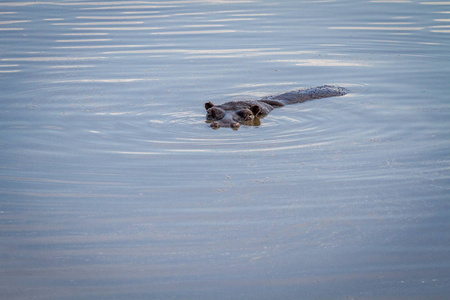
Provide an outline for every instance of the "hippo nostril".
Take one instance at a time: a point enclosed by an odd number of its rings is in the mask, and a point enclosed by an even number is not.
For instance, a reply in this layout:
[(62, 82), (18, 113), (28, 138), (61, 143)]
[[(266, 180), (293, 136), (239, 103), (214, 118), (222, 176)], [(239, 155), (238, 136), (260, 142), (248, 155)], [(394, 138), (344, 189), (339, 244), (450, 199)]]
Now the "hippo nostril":
[(241, 125), (238, 123), (234, 123), (230, 125), (232, 126), (231, 127), (235, 129), (239, 127)]
[(220, 127), (219, 123), (215, 122), (212, 122), (210, 126), (210, 127), (214, 129), (218, 129)]

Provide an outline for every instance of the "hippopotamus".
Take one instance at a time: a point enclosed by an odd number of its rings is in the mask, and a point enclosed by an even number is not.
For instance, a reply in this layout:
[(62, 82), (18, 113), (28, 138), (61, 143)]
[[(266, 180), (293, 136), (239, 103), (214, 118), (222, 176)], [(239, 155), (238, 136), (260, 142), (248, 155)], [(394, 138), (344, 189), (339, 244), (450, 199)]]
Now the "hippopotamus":
[(221, 127), (230, 127), (237, 130), (241, 124), (248, 125), (260, 125), (260, 119), (266, 116), (275, 108), (281, 107), (292, 104), (301, 103), (309, 100), (329, 97), (342, 96), (348, 93), (345, 88), (333, 86), (325, 85), (323, 86), (300, 89), (272, 96), (267, 96), (257, 100), (248, 100), (227, 102), (220, 105), (215, 105), (210, 102), (205, 103), (205, 108), (207, 112), (206, 117), (207, 121), (213, 129), (217, 129)]

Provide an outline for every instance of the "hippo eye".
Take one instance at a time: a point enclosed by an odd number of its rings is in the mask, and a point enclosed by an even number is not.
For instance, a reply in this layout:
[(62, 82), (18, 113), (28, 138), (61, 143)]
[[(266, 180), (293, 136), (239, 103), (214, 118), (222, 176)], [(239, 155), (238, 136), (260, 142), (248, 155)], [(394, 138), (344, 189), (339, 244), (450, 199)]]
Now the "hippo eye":
[(219, 120), (223, 118), (224, 116), (224, 112), (220, 109), (215, 107), (211, 107), (213, 108), (208, 109), (207, 114), (207, 119), (214, 120)]
[(237, 112), (237, 115), (245, 121), (247, 121), (252, 120), (254, 116), (253, 117), (253, 113), (250, 110), (246, 109), (242, 110), (241, 110)]
[(259, 105), (253, 105), (250, 109), (255, 116), (257, 116), (261, 111), (261, 109)]

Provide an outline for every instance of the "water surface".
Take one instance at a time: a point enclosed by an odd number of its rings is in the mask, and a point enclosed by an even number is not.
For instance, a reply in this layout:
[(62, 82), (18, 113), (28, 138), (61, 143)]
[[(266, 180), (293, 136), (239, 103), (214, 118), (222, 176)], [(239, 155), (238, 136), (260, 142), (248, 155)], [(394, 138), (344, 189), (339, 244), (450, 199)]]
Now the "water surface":
[[(0, 297), (7, 299), (140, 299), (443, 299), (450, 293), (449, 180), (450, 3), (425, 1), (275, 1), (269, 0), (175, 1), (20, 1), (0, 3), (0, 129), (0, 236)], [(204, 103), (256, 98), (300, 88), (327, 84), (342, 86), (351, 91), (347, 96), (316, 100), (275, 110), (257, 126), (242, 126), (236, 131), (224, 128), (213, 131), (205, 121)]]

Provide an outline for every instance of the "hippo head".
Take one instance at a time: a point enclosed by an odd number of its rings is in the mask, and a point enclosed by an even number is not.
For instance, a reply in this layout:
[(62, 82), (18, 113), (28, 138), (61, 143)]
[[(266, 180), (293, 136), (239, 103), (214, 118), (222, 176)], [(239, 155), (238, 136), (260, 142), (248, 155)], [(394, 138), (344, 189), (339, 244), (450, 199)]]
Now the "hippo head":
[(234, 129), (238, 129), (241, 123), (251, 123), (254, 119), (256, 115), (260, 112), (260, 108), (258, 105), (254, 105), (249, 108), (243, 108), (235, 111), (233, 110), (225, 110), (220, 107), (216, 106), (210, 102), (205, 103), (205, 108), (207, 112), (206, 117), (207, 121), (211, 121), (211, 126), (213, 129), (217, 129), (221, 127), (230, 127)]

